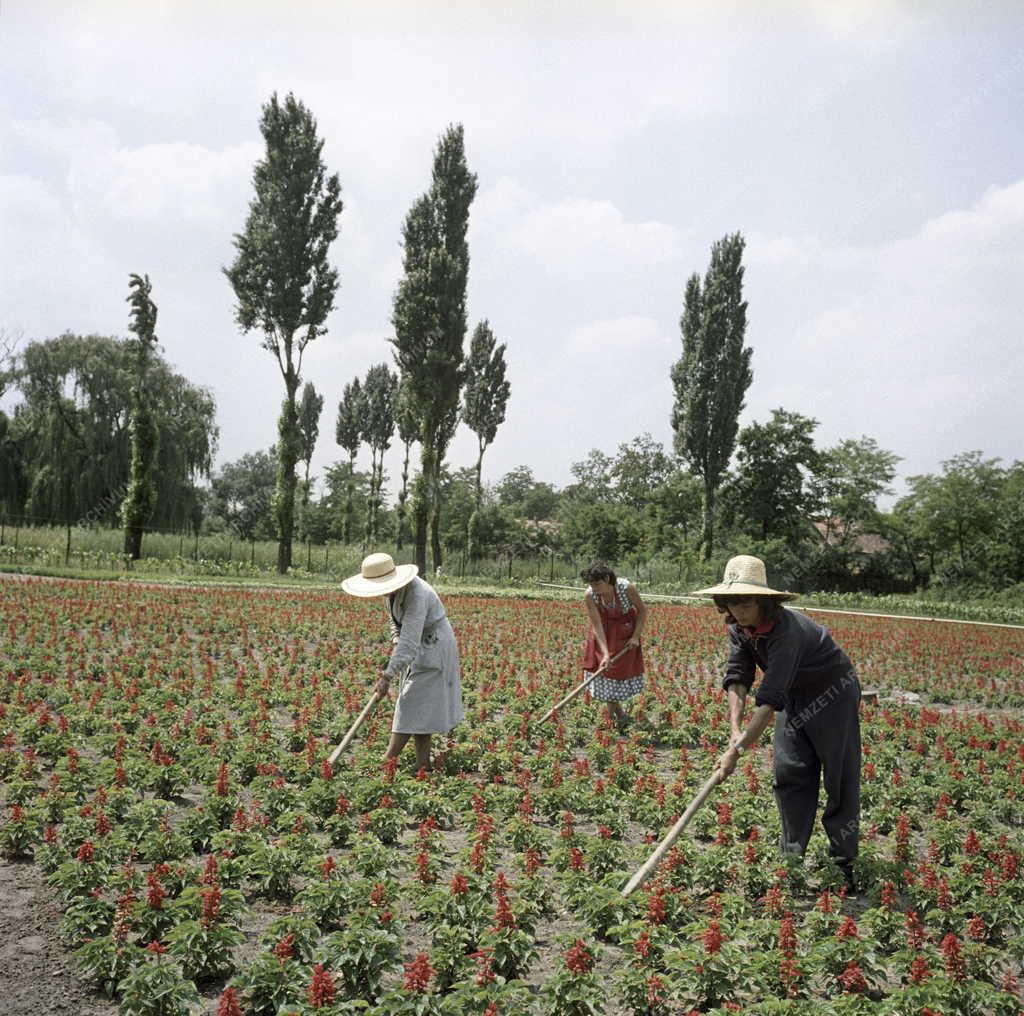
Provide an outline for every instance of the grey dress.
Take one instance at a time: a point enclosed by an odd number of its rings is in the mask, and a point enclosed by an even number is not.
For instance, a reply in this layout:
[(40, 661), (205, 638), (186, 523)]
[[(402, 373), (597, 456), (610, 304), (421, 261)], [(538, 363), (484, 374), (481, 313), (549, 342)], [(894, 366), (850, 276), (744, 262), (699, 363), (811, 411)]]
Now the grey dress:
[(394, 649), (385, 672), (390, 678), (404, 673), (398, 694), (392, 727), (393, 732), (411, 734), (447, 733), (464, 718), (458, 650), (454, 634), (440, 599), (430, 585), (417, 576), (397, 593), (390, 604)]

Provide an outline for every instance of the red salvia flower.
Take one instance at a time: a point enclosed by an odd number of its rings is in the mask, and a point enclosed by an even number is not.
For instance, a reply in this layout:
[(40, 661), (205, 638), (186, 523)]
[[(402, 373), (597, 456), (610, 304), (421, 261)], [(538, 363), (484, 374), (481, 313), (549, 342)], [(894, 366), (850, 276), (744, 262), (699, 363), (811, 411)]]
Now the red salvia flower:
[(220, 915), (221, 895), (221, 888), (216, 884), (203, 891), (202, 895), (203, 899), (201, 919), (201, 923), (204, 927), (208, 927), (212, 924), (216, 922)]
[(859, 939), (859, 934), (855, 920), (850, 916), (846, 916), (835, 933), (837, 938), (844, 939)]
[(277, 944), (273, 950), (274, 955), (283, 962), (294, 957), (294, 943), (295, 937), (294, 933), (288, 933)]
[(649, 923), (654, 924), (660, 924), (664, 923), (666, 916), (666, 908), (664, 900), (664, 888), (658, 885), (647, 897), (647, 905), (646, 918)]
[(452, 876), (450, 884), (450, 894), (454, 896), (464, 896), (468, 891), (468, 881), (465, 875), (457, 872)]
[(570, 851), (569, 867), (575, 871), (582, 871), (586, 869), (586, 864), (584, 856), (581, 850), (574, 846)]
[(785, 957), (791, 957), (795, 954), (797, 946), (797, 936), (792, 913), (787, 912), (780, 922), (779, 935), (779, 948)]
[(881, 893), (881, 903), (884, 908), (888, 910), (893, 910), (897, 903), (897, 894), (895, 884), (891, 881), (887, 880), (883, 882)]
[(909, 979), (911, 983), (917, 984), (926, 982), (931, 975), (927, 960), (922, 955), (918, 954), (914, 958), (911, 964)]
[(80, 846), (77, 852), (76, 857), (79, 862), (87, 864), (92, 862), (94, 857), (94, 848), (91, 841), (85, 840)]
[(476, 985), (482, 987), (495, 982), (496, 978), (493, 968), (492, 954), (490, 949), (482, 949), (471, 955), (478, 965), (478, 970), (476, 978)]
[(961, 954), (960, 942), (954, 934), (949, 933), (941, 940), (940, 949), (944, 958), (945, 971), (954, 981), (963, 981), (966, 977), (965, 964)]
[(911, 909), (907, 911), (905, 921), (905, 927), (907, 934), (909, 948), (913, 951), (919, 951), (925, 941), (926, 935), (924, 927), (915, 911)]
[(323, 965), (318, 963), (314, 966), (312, 980), (307, 990), (307, 994), (312, 1008), (317, 1009), (333, 1005), (336, 991), (333, 979)]
[(216, 855), (210, 854), (205, 863), (203, 872), (198, 879), (201, 884), (211, 885), (216, 883), (218, 879), (218, 864)]
[(323, 781), (330, 781), (333, 777), (333, 769), (331, 763), (327, 760), (322, 760), (320, 776)]
[(146, 949), (150, 952), (157, 955), (164, 955), (167, 951), (166, 947), (162, 945), (159, 941), (153, 940), (147, 944)]
[(575, 943), (565, 954), (565, 963), (568, 970), (573, 974), (580, 975), (588, 973), (593, 969), (594, 959), (582, 940), (577, 939)]
[(244, 1016), (243, 1011), (238, 1000), (236, 988), (231, 987), (226, 987), (218, 1001), (217, 1016)]
[(349, 802), (343, 794), (339, 794), (336, 800), (335, 811), (335, 815), (344, 816), (348, 813), (350, 806)]
[(705, 952), (712, 954), (717, 953), (721, 948), (724, 941), (724, 937), (721, 932), (719, 922), (713, 919), (702, 933), (701, 938)]
[(411, 961), (404, 965), (404, 978), (403, 987), (407, 992), (422, 993), (427, 990), (434, 973), (426, 954), (420, 953)]
[(230, 793), (229, 782), (229, 771), (226, 763), (221, 762), (219, 767), (215, 789), (216, 796), (225, 797)]
[(495, 923), (494, 928), (497, 930), (516, 927), (516, 921), (505, 893), (501, 892), (497, 894), (494, 918)]
[(967, 934), (969, 938), (976, 942), (984, 942), (987, 937), (987, 929), (984, 920), (979, 916), (975, 915), (968, 921), (967, 930)]
[(330, 878), (332, 874), (336, 869), (337, 865), (332, 855), (328, 855), (321, 866), (322, 877), (325, 881)]
[(968, 831), (963, 846), (963, 852), (969, 856), (973, 856), (979, 853), (981, 849), (981, 844), (974, 830), (972, 829)]
[(539, 868), (540, 864), (540, 859), (536, 849), (532, 847), (528, 847), (524, 855), (524, 868), (527, 875), (531, 876), (535, 874)]
[(862, 993), (866, 991), (868, 987), (865, 977), (862, 970), (856, 962), (850, 961), (842, 972), (837, 976), (844, 992), (851, 993)]
[(147, 904), (153, 909), (162, 909), (162, 904), (167, 894), (160, 881), (158, 876), (154, 870), (147, 874), (148, 891), (147, 892)]
[(643, 959), (647, 959), (650, 953), (651, 947), (650, 940), (647, 932), (644, 930), (634, 943), (634, 952)]

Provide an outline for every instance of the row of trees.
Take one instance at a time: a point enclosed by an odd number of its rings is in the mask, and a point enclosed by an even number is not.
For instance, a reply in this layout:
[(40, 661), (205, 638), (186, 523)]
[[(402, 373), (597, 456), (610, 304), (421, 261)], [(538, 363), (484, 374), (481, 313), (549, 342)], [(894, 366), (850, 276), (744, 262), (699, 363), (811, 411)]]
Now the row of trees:
[[(783, 409), (741, 430), (738, 422), (753, 375), (746, 331), (742, 234), (728, 235), (714, 245), (704, 277), (694, 274), (686, 282), (681, 321), (682, 355), (672, 369), (674, 446), (669, 452), (645, 434), (609, 455), (597, 449), (572, 468), (574, 482), (559, 492), (520, 466), (489, 489), (481, 483), (483, 456), (503, 422), (509, 394), (504, 351), (486, 320), (477, 323), (465, 354), (469, 214), (478, 184), (466, 161), (462, 127), (450, 126), (436, 145), (429, 188), (412, 204), (402, 227), (403, 271), (392, 308), (394, 366), (378, 363), (345, 386), (337, 403), (335, 439), (347, 458), (327, 468), (317, 497), (310, 471), (326, 397), (301, 376), (307, 344), (324, 334), (339, 282), (328, 256), (343, 207), (339, 177), (327, 173), (315, 120), (301, 101), (273, 96), (261, 112), (265, 154), (253, 170), (254, 193), (232, 265), (223, 269), (236, 297), (235, 317), (243, 331), (257, 331), (281, 374), (284, 392), (274, 448), (225, 465), (207, 490), (196, 483), (209, 473), (217, 439), (212, 396), (168, 370), (155, 336), (157, 313), (148, 277), (130, 277), (131, 340), (66, 335), (28, 346), (18, 357), (0, 344), (0, 391), (12, 384), (24, 397), (10, 418), (0, 412), (0, 507), (16, 514), (120, 524), (127, 552), (137, 556), (144, 528), (226, 527), (241, 538), (276, 537), (280, 571), (290, 567), (292, 539), (414, 543), (416, 560), (425, 569), (428, 539), (435, 568), (448, 550), (473, 556), (550, 549), (609, 557), (710, 558), (716, 546), (760, 551), (784, 573), (831, 586), (854, 582), (926, 584), (931, 578), (1021, 581), (1017, 536), (1003, 523), (1019, 502), (1020, 470), (971, 453), (944, 464), (942, 476), (911, 477), (911, 493), (886, 514), (877, 507), (890, 488), (898, 458), (866, 437), (818, 450), (813, 439), (817, 421)], [(477, 435), (476, 465), (451, 472), (444, 459), (460, 421)], [(386, 505), (384, 459), (396, 435), (404, 448), (400, 490), (394, 507)], [(363, 444), (371, 451), (369, 473), (356, 469)], [(418, 443), (421, 461), (410, 485), (410, 455)]]

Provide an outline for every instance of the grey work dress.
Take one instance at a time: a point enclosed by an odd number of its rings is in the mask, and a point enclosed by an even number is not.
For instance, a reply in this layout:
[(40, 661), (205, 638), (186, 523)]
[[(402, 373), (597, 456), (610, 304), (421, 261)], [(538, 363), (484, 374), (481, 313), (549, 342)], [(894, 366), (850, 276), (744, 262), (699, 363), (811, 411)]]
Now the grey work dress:
[(398, 591), (390, 602), (394, 649), (385, 672), (390, 678), (403, 675), (398, 693), (392, 727), (393, 732), (409, 734), (447, 733), (464, 718), (461, 690), (459, 658), (455, 636), (439, 597), (430, 585), (417, 576), (411, 582)]

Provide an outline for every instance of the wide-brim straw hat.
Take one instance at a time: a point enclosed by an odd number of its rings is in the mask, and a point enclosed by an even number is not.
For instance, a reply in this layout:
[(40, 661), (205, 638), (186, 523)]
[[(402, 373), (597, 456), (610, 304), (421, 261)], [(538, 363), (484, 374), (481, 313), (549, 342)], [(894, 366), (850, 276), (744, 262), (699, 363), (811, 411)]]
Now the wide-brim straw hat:
[(695, 591), (691, 596), (745, 595), (770, 596), (786, 599), (794, 599), (798, 594), (774, 589), (767, 584), (765, 564), (761, 559), (750, 555), (739, 555), (730, 559), (725, 566), (723, 581), (715, 586)]
[(372, 597), (386, 595), (399, 589), (411, 582), (418, 572), (418, 568), (415, 564), (395, 565), (392, 557), (385, 553), (373, 553), (362, 560), (361, 572), (342, 581), (342, 587), (345, 592), (358, 597)]

